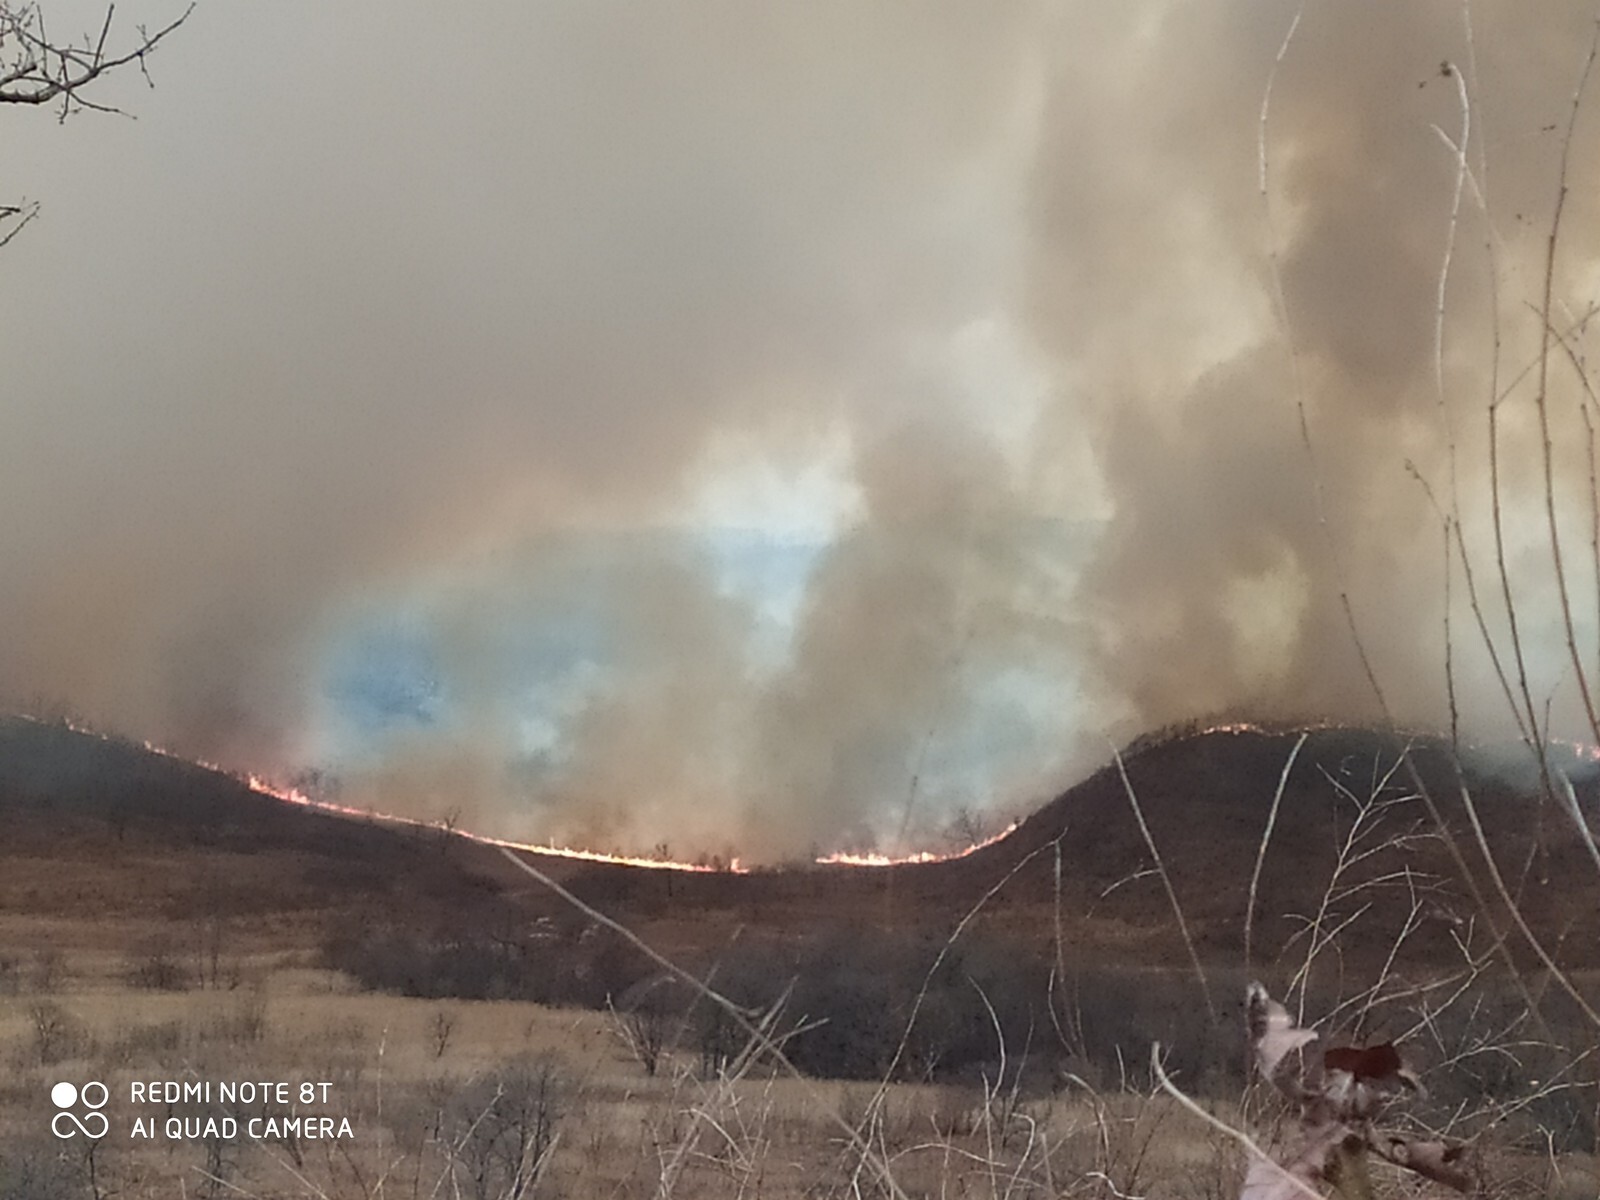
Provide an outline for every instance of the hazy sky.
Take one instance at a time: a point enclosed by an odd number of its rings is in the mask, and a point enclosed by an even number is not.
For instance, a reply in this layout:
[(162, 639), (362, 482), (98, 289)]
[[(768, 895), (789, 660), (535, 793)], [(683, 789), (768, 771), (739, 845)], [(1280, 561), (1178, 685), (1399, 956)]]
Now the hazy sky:
[[(1261, 195), (1262, 100), (1296, 7), (1285, 3), (534, 3), (206, 1), (150, 62), (154, 91), (127, 73), (100, 93), (138, 118), (0, 110), (0, 196), (41, 200), (42, 217), (0, 253), (0, 687), (12, 707), (68, 707), (101, 725), (247, 768), (331, 767), (363, 802), (431, 815), (456, 807), (493, 832), (781, 854), (929, 829), (958, 804), (1005, 812), (1027, 807), (1139, 730), (1210, 712), (1370, 720), (1378, 708), (1349, 638), (1344, 593), (1397, 718), (1444, 722), (1441, 524), (1408, 462), (1450, 509), (1452, 470), (1473, 548), (1488, 546), (1483, 430), (1488, 399), (1528, 362), (1561, 133), (1594, 18), (1578, 0), (1541, 6), (1366, 0), (1308, 5), (1274, 81)], [(1557, 627), (1527, 379), (1502, 407), (1509, 553), (1535, 685), (1570, 713), (1573, 674)], [(1594, 658), (1595, 576), (1580, 391), (1568, 365), (1552, 379), (1560, 510), (1585, 654)], [(1556, 300), (1569, 325), (1595, 297), (1596, 122), (1578, 131)], [(1462, 708), (1485, 733), (1510, 726), (1457, 572), (1451, 584)], [(93, 5), (49, 5), (56, 35), (93, 24)], [(1463, 77), (1473, 102), (1466, 177), (1456, 202)], [(182, 8), (119, 4), (124, 36)], [(1492, 559), (1479, 559), (1477, 583), (1498, 600)]]

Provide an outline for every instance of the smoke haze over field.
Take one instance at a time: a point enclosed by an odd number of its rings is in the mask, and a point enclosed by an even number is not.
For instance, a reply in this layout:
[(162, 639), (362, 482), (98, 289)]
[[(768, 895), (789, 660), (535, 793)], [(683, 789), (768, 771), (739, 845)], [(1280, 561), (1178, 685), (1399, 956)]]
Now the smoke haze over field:
[[(411, 3), (205, 2), (150, 62), (156, 90), (129, 76), (106, 88), (138, 121), (3, 109), (4, 199), (39, 198), (44, 216), (0, 254), (0, 691), (11, 707), (67, 706), (95, 723), (243, 767), (328, 767), (354, 799), (427, 816), (455, 810), (485, 832), (773, 855), (926, 833), (961, 805), (1001, 813), (1030, 803), (1104, 756), (1105, 740), (1208, 713), (1371, 720), (1379, 714), (1339, 598), (1350, 606), (1395, 718), (1444, 725), (1444, 551), (1436, 509), (1459, 501), (1488, 622), (1503, 628), (1487, 503), (1486, 410), (1532, 356), (1561, 137), (1595, 18), (1590, 5), (1372, 1), (1308, 5), (1273, 75), (1294, 8), (1246, 0), (1214, 4), (490, 3), (450, 17)], [(1508, 551), (1537, 704), (1552, 694), (1562, 733), (1582, 733), (1549, 563), (1530, 374), (1501, 405)], [(1558, 504), (1581, 643), (1594, 659), (1596, 601), (1582, 391), (1561, 355), (1551, 371)], [(1595, 301), (1600, 116), (1593, 100), (1577, 126), (1555, 299), (1563, 328)], [(1468, 607), (1459, 562), (1451, 583), (1458, 689), (1469, 728), (1496, 737), (1512, 724)], [(1451, 239), (1463, 80), (1474, 100), (1459, 218)], [(1259, 119), (1270, 78), (1268, 203), (1260, 192)], [(55, 5), (53, 29), (93, 25), (93, 6)], [(1446, 249), (1452, 252), (1441, 355), (1435, 318)], [(154, 1), (125, 17), (154, 25), (172, 12)]]

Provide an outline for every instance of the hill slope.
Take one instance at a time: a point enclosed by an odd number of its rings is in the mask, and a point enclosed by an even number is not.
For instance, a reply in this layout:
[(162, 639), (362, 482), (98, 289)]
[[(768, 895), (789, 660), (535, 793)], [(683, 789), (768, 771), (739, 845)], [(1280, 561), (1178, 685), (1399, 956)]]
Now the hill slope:
[[(59, 726), (9, 719), (0, 729), (0, 938), (16, 946), (47, 939), (109, 946), (224, 916), (238, 946), (310, 950), (329, 940), (401, 929), (436, 941), (493, 935), (519, 945), (574, 917), (567, 905), (480, 842), (288, 805), (213, 770)], [(977, 928), (1000, 929), (1044, 948), (1060, 936), (1078, 957), (1178, 965), (1187, 957), (1149, 842), (1158, 849), (1199, 954), (1211, 963), (1241, 965), (1251, 879), (1278, 782), (1297, 740), (1294, 734), (1223, 731), (1158, 742), (1129, 752), (1125, 769), (1150, 838), (1147, 842), (1116, 766), (1107, 767), (1041, 808), (1008, 838), (959, 860), (888, 868), (830, 867), (696, 875), (527, 855), (543, 870), (670, 953), (701, 961), (739, 935), (792, 943), (847, 926), (940, 935), (982, 901)], [(1466, 878), (1399, 760), (1406, 744), (1392, 734), (1327, 729), (1310, 734), (1288, 777), (1258, 879), (1252, 958), (1259, 963), (1304, 955), (1306, 927), (1320, 915), (1325, 930), (1359, 914), (1339, 936), (1346, 960), (1378, 959), (1408, 925), (1407, 961), (1459, 962), (1461, 938), (1487, 945), (1471, 886), (1493, 893), (1448, 757), (1435, 742), (1411, 747), (1412, 758), (1472, 875)], [(1537, 932), (1565, 966), (1600, 965), (1600, 879), (1568, 816), (1527, 789), (1476, 772), (1467, 776), (1494, 859)], [(1579, 791), (1588, 812), (1596, 800), (1592, 783)], [(1490, 916), (1502, 929), (1510, 926), (1495, 903)]]

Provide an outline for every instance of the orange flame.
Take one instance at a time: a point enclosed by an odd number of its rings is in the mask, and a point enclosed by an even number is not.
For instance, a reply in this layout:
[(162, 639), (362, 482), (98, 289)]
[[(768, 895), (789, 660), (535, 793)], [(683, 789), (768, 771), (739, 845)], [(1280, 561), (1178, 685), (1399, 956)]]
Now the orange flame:
[(995, 834), (975, 842), (958, 851), (942, 854), (924, 851), (898, 857), (893, 857), (879, 853), (864, 853), (836, 852), (813, 860), (819, 865), (861, 867), (886, 867), (955, 861), (969, 856), (1010, 836), (1021, 824), (1013, 820), (1007, 827)]
[[(260, 775), (248, 774), (241, 777), (217, 764), (203, 759), (192, 759), (148, 740), (139, 743), (149, 753), (204, 769), (234, 779), (259, 795), (297, 806), (342, 817), (374, 821), (411, 828), (445, 830), (439, 823), (315, 799), (298, 789), (280, 787)], [(736, 857), (726, 862), (686, 862), (606, 853), (563, 846), (516, 842), (459, 829), (451, 829), (447, 832), (474, 842), (531, 853), (614, 865), (705, 874), (722, 873), (745, 874), (750, 870)], [(106, 742), (120, 740), (67, 717), (59, 723), (76, 733)], [(36, 724), (48, 723), (26, 714), (18, 714), (24, 719)]]
[[(639, 868), (698, 873), (749, 873), (737, 857), (724, 864), (698, 863), (606, 853), (563, 846), (518, 842), (475, 833), (460, 829), (448, 829), (447, 832), (477, 843), (542, 855)], [(439, 824), (385, 812), (357, 808), (311, 798), (299, 790), (281, 788), (256, 775), (248, 775), (245, 781), (252, 791), (280, 801), (339, 816), (370, 820), (413, 828), (444, 830)]]
[[(747, 874), (751, 870), (736, 857), (724, 862), (691, 862), (609, 853), (567, 846), (519, 842), (452, 828), (446, 832), (477, 843), (534, 854), (634, 868), (704, 874)], [(404, 827), (443, 830), (439, 823), (368, 809), (361, 809), (310, 797), (298, 789), (281, 787), (258, 775), (238, 776), (215, 763), (186, 757), (147, 740), (141, 743), (148, 752), (238, 779), (258, 795), (337, 816), (375, 821)], [(1015, 820), (1000, 832), (951, 853), (922, 851), (901, 856), (840, 851), (815, 858), (815, 865), (860, 868), (880, 868), (957, 861), (1004, 840), (1019, 827)], [(1270, 728), (1243, 720), (1215, 724), (1200, 730), (1198, 735), (1217, 734), (1272, 733)], [(1549, 745), (1557, 745), (1581, 758), (1600, 762), (1600, 747), (1550, 738)], [(59, 722), (79, 734), (109, 742), (117, 739), (69, 718)], [(1325, 722), (1305, 726), (1312, 729), (1336, 728)], [(41, 720), (21, 713), (22, 718), (41, 725)]]

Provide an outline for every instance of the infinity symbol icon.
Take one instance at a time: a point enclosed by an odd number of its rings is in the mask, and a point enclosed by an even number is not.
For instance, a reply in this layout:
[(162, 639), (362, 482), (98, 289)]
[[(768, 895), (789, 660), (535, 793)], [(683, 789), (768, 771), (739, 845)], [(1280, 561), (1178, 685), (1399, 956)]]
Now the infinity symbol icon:
[[(59, 1123), (64, 1119), (77, 1127), (77, 1131), (92, 1139), (97, 1140), (106, 1136), (109, 1129), (109, 1122), (104, 1114), (97, 1112), (90, 1112), (86, 1118), (81, 1118), (70, 1112), (58, 1112), (52, 1120), (51, 1127), (57, 1138), (67, 1139), (76, 1136), (71, 1129), (63, 1131)], [(91, 1127), (93, 1122), (98, 1122), (97, 1129)]]

